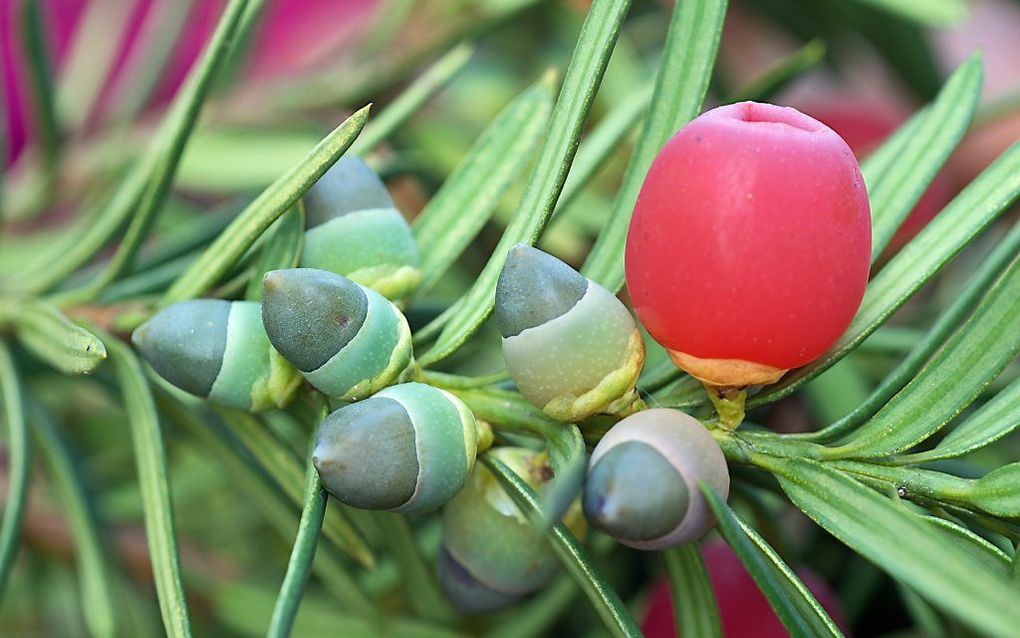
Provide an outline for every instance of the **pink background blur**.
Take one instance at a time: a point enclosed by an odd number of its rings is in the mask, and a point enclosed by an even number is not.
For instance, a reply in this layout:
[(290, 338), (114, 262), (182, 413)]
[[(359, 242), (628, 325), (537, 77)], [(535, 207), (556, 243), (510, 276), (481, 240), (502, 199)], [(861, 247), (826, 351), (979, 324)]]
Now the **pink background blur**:
[[(254, 35), (258, 44), (251, 48), (244, 73), (247, 78), (270, 78), (305, 70), (320, 63), (350, 36), (353, 28), (368, 17), (375, 0), (268, 0)], [(0, 0), (0, 57), (2, 63), (6, 148), (5, 165), (12, 164), (32, 136), (32, 107), (24, 90), (26, 69), (20, 42), (20, 8), (23, 0)], [(191, 8), (184, 31), (150, 100), (149, 107), (165, 103), (173, 94), (200, 53), (213, 28), (226, 0), (197, 0)], [(74, 30), (89, 0), (30, 0), (40, 2), (51, 52), (51, 62), (58, 70), (65, 63)], [(135, 44), (147, 15), (158, 8), (161, 2), (173, 2), (177, 0), (114, 0), (129, 3), (130, 13), (116, 55), (113, 70), (101, 94), (97, 111), (102, 112), (105, 107), (104, 97), (109, 93)]]

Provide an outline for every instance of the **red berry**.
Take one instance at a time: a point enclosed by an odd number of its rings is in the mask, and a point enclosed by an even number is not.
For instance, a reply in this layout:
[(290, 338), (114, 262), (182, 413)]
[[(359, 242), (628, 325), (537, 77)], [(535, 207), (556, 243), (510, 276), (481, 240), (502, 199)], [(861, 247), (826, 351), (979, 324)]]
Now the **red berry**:
[(652, 336), (669, 350), (679, 366), (708, 383), (722, 387), (774, 382), (788, 369), (806, 364), (824, 353), (844, 333), (860, 303), (868, 278), (871, 245), (870, 210), (858, 164), (847, 144), (827, 126), (791, 108), (747, 102), (715, 108), (690, 122), (663, 147), (646, 176), (630, 226), (626, 251), (626, 282), (637, 313)]

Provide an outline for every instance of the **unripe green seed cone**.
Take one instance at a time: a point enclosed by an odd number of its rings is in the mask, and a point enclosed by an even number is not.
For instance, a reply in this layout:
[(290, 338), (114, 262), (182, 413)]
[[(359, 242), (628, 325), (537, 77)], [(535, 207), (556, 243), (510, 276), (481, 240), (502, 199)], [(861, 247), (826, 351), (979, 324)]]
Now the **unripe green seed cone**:
[(663, 549), (698, 540), (714, 525), (714, 519), (698, 485), (703, 481), (725, 499), (729, 489), (729, 473), (722, 451), (703, 425), (692, 417), (676, 410), (650, 409), (629, 416), (609, 430), (592, 452), (583, 499), (585, 516), (594, 527), (609, 534), (624, 544), (640, 549)]
[(621, 302), (605, 288), (583, 277), (560, 260), (525, 244), (518, 244), (511, 249), (497, 284), (495, 312), (503, 338), (503, 353), (509, 371), (521, 393), (531, 402), (556, 419), (572, 422), (600, 413), (622, 414), (638, 400), (635, 385), (644, 361), (644, 344), (632, 316)]
[(406, 319), (394, 305), (378, 293), (331, 272), (315, 269), (300, 268), (272, 271), (264, 277), (263, 318), (266, 333), (276, 349), (301, 372), (312, 385), (328, 395), (346, 400), (359, 400), (397, 382), (412, 363), (411, 336)]
[(221, 405), (255, 412), (283, 407), (290, 401), (301, 382), (301, 376), (272, 346), (263, 328), (260, 304), (254, 302), (201, 299), (182, 302), (165, 308), (133, 332), (132, 340), (136, 348), (159, 375), (178, 388)]
[(358, 157), (343, 156), (309, 190), (303, 198), (308, 227), (300, 263), (301, 267), (322, 269), (339, 274), (376, 291), (389, 299), (401, 299), (415, 290), (421, 280), (419, 251), (408, 224), (394, 204), (379, 176)]
[[(494, 475), (483, 466), (477, 466), (465, 486), (445, 508), (443, 516), (443, 550), (448, 556), (447, 565), (440, 561), (439, 574), (444, 591), (454, 604), (467, 612), (491, 610), (490, 604), (506, 604), (543, 586), (560, 570), (560, 564), (545, 535), (533, 526), (505, 492)], [(500, 447), (489, 452), (520, 476), (541, 496), (552, 474), (544, 454), (521, 448)], [(563, 517), (563, 522), (578, 536), (583, 537), (586, 527), (579, 505), (576, 501)]]
[(418, 383), (407, 383), (388, 388), (363, 401), (344, 406), (327, 417), (318, 431), (313, 461), (325, 488), (342, 502), (358, 508), (388, 510), (411, 514), (434, 510), (450, 500), (461, 488), (474, 466), (477, 447), (477, 426), (472, 413), (460, 400), (445, 391)]
[(443, 593), (461, 614), (476, 614), (493, 612), (510, 606), (519, 601), (525, 595), (503, 593), (491, 588), (473, 576), (470, 571), (448, 552), (445, 546), (441, 546), (437, 558), (437, 576)]

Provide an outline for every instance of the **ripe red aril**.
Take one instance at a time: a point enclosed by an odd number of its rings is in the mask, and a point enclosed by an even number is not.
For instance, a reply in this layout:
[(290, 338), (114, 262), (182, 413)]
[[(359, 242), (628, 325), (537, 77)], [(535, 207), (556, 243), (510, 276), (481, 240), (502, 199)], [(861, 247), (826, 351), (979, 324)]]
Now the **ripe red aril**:
[(662, 148), (646, 176), (629, 229), (626, 251), (626, 281), (637, 314), (652, 336), (669, 351), (675, 363), (710, 386), (736, 387), (775, 382), (788, 369), (804, 365), (824, 353), (846, 329), (861, 302), (868, 278), (871, 244), (870, 211), (865, 187), (856, 159), (847, 144), (831, 129), (794, 109), (765, 104), (745, 102), (712, 109), (689, 123)]

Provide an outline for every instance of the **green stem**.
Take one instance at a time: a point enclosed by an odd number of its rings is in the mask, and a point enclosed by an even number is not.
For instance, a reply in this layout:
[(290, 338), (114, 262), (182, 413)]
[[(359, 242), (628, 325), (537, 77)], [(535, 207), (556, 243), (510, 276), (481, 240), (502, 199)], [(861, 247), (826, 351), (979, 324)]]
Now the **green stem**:
[(792, 458), (807, 458), (815, 460), (823, 460), (829, 452), (829, 448), (805, 441), (787, 439), (768, 431), (745, 429), (734, 433), (720, 428), (710, 428), (709, 431), (723, 450), (725, 456), (730, 462), (747, 465), (759, 465), (758, 461), (761, 457)]
[(465, 390), (450, 388), (449, 391), (462, 400), (471, 409), (475, 416), (488, 422), (498, 429), (506, 429), (511, 431), (540, 436), (546, 439), (554, 437), (556, 432), (564, 427), (563, 423), (550, 418), (516, 392), (491, 389), (487, 390), (475, 389)]
[(309, 460), (306, 475), (304, 505), (296, 537), (293, 544), (286, 574), (275, 605), (267, 634), (267, 638), (285, 638), (289, 636), (310, 574), (326, 509), (327, 497), (313, 463)]
[(501, 383), (510, 379), (509, 373), (505, 371), (477, 377), (470, 377), (433, 371), (419, 368), (416, 372), (413, 380), (447, 390), (466, 390), (480, 388)]
[(718, 415), (718, 425), (725, 430), (733, 431), (743, 422), (745, 414), (745, 403), (747, 396), (746, 388), (721, 388), (705, 384), (705, 390)]

